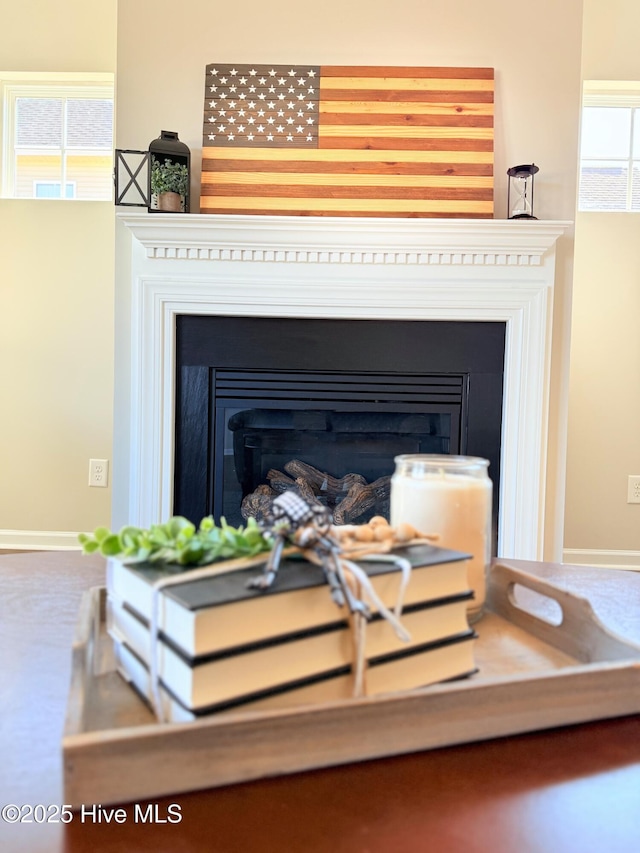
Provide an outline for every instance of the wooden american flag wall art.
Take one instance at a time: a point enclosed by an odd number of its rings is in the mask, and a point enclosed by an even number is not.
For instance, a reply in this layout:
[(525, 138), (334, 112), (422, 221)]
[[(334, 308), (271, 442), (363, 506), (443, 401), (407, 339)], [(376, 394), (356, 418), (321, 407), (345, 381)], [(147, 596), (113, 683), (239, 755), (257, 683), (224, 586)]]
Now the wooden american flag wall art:
[(491, 68), (302, 66), (250, 64), (211, 64), (206, 67), (201, 198), (201, 213), (349, 216), (491, 218), (493, 214), (493, 128), (494, 72)]

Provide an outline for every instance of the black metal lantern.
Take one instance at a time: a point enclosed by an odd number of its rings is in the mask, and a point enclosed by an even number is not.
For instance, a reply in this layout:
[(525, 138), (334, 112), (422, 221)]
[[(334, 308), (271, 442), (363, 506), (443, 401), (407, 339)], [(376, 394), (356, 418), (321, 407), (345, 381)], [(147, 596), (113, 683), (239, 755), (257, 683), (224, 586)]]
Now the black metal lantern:
[(507, 206), (509, 219), (538, 219), (533, 214), (533, 194), (534, 176), (540, 169), (534, 164), (516, 166), (509, 169), (507, 173), (509, 177)]
[(180, 141), (177, 132), (163, 130), (158, 138), (152, 141), (149, 146), (150, 161), (149, 166), (149, 212), (189, 213), (190, 175), (190, 149)]

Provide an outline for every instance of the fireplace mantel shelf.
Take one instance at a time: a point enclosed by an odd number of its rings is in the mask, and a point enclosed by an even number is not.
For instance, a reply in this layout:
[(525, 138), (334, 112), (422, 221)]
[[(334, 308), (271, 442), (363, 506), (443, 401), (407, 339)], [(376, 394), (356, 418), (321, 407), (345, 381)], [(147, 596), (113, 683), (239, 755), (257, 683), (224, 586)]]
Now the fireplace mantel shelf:
[(221, 215), (125, 213), (118, 212), (117, 216), (144, 247), (149, 259), (298, 263), (521, 265), (539, 265), (542, 257), (572, 223), (563, 221), (444, 219), (395, 219)]

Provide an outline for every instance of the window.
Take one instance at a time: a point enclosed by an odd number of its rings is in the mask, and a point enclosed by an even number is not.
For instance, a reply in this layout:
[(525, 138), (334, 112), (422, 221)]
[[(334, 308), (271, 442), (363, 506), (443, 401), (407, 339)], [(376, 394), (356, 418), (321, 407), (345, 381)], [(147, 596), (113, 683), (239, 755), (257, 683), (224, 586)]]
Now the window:
[[(60, 182), (52, 182), (34, 181), (34, 198), (61, 198), (61, 186)], [(65, 198), (75, 198), (75, 184), (67, 183), (65, 189)]]
[(55, 198), (97, 200), (113, 200), (113, 74), (71, 75), (58, 74), (42, 75), (0, 75), (2, 87), (3, 121), (2, 196), (17, 198)]
[(616, 81), (615, 83), (585, 83), (582, 119), (580, 161), (579, 211), (640, 211), (640, 82), (629, 83)]

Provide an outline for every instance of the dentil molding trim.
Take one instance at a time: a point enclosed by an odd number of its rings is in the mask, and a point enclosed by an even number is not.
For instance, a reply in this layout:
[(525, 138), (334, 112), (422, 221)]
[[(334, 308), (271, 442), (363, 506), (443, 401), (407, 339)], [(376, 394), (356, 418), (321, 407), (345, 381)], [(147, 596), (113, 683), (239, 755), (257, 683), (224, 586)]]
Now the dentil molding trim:
[(301, 217), (204, 215), (129, 213), (118, 212), (117, 216), (144, 247), (149, 259), (293, 263), (435, 265), (483, 265), (535, 266), (571, 224), (563, 221), (382, 219), (341, 217)]

